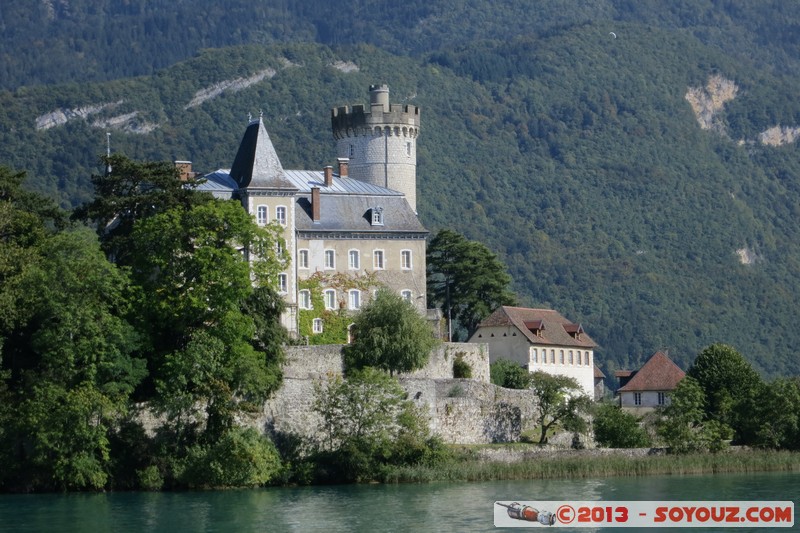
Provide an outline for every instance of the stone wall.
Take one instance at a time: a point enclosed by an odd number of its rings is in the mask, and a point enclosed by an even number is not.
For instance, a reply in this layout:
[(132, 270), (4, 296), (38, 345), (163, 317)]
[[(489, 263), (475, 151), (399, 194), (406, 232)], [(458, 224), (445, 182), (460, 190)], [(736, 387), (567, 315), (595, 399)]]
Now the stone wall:
[(438, 379), (453, 378), (453, 364), (456, 358), (460, 358), (470, 366), (472, 373), (471, 379), (486, 383), (490, 382), (489, 354), (486, 345), (473, 343), (442, 343), (439, 348), (431, 353), (429, 360), (425, 367), (406, 375), (411, 378), (423, 378)]
[[(432, 432), (439, 435), (448, 443), (468, 444), (518, 441), (521, 432), (530, 428), (534, 399), (530, 391), (504, 389), (489, 383), (488, 351), (484, 345), (465, 343), (443, 343), (431, 356), (425, 368), (410, 374), (400, 376), (400, 381), (409, 398), (427, 414)], [(248, 422), (266, 431), (293, 433), (313, 439), (317, 437), (321, 419), (313, 411), (314, 383), (343, 373), (342, 346), (336, 345), (294, 347), (287, 349), (283, 386), (264, 406), (262, 414)], [(473, 379), (452, 379), (453, 360), (459, 356), (472, 367)]]

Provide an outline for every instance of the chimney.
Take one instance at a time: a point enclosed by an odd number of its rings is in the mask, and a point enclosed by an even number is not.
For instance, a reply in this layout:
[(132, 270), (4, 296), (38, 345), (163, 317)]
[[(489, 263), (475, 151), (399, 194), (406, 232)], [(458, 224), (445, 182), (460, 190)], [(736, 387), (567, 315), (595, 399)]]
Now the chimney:
[(178, 169), (180, 181), (184, 182), (195, 177), (192, 171), (192, 161), (174, 161), (174, 166)]
[(347, 177), (348, 175), (348, 169), (349, 159), (347, 158), (338, 158), (339, 176), (342, 177)]
[(312, 217), (312, 221), (316, 223), (320, 221), (320, 187), (313, 187), (311, 190), (311, 199)]
[(328, 187), (332, 186), (333, 182), (333, 167), (331, 166), (327, 166), (323, 168), (324, 174), (324, 183), (326, 187)]

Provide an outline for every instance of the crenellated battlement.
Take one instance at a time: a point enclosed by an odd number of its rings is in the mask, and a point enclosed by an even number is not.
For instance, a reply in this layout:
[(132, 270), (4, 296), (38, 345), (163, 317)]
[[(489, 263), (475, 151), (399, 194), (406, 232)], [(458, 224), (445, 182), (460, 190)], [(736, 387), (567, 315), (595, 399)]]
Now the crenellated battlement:
[(364, 105), (359, 105), (337, 107), (331, 110), (331, 122), (333, 135), (335, 139), (363, 135), (398, 135), (417, 137), (420, 125), (420, 110), (417, 106), (405, 104), (391, 104), (387, 112), (383, 104), (371, 104), (367, 110)]

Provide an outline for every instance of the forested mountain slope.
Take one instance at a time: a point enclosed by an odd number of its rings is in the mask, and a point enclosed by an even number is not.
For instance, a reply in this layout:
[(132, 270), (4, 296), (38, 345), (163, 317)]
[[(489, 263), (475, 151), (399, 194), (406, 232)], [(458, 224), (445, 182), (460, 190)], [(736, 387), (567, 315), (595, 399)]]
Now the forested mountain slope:
[(589, 23), (598, 24), (613, 32), (614, 25), (630, 23), (676, 31), (719, 48), (741, 60), (760, 64), (778, 71), (800, 73), (797, 4), (780, 0), (674, 0), (666, 3), (635, 0), (595, 0), (587, 3), (568, 0), (504, 0), (500, 5), (490, 0), (407, 0), (401, 4), (390, 0), (300, 0), (4, 0), (0, 6), (0, 89), (45, 83), (99, 81), (146, 74), (189, 58), (202, 49), (245, 44), (264, 44), (284, 42), (315, 42), (326, 45), (371, 44), (396, 54), (422, 56), (434, 51), (486, 39), (514, 39), (520, 36), (546, 37), (559, 34), (564, 28)]
[[(330, 41), (374, 41), (377, 45), (272, 44), (210, 50), (145, 77), (28, 87), (0, 93), (0, 164), (29, 172), (29, 185), (72, 207), (90, 197), (89, 180), (110, 135), (111, 151), (140, 159), (190, 159), (201, 172), (230, 166), (249, 114), (261, 113), (285, 168), (320, 168), (334, 161), (329, 115), (331, 106), (366, 102), (369, 83), (389, 83), (393, 102), (407, 101), (422, 107), (418, 178), (420, 217), (432, 232), (447, 226), (488, 244), (508, 265), (523, 305), (552, 306), (584, 327), (602, 345), (598, 353), (606, 373), (643, 362), (655, 349), (665, 349), (684, 368), (704, 346), (717, 341), (733, 345), (767, 375), (800, 374), (800, 361), (793, 355), (800, 338), (792, 323), (800, 308), (794, 295), (800, 291), (800, 241), (796, 220), (800, 210), (800, 152), (792, 140), (800, 121), (800, 100), (797, 96), (798, 53), (792, 35), (800, 15), (784, 3), (672, 2), (667, 9), (641, 2), (597, 2), (572, 13), (563, 2), (544, 2), (533, 11), (512, 0), (495, 16), (484, 12), (467, 43), (455, 3), (429, 2), (409, 11), (409, 32), (395, 31), (397, 14), (383, 2), (349, 3), (363, 12)], [(314, 13), (287, 6), (282, 12), (306, 20), (308, 42), (325, 34), (319, 22), (327, 12), (330, 25), (346, 23), (327, 7)], [(109, 2), (145, 12), (160, 2)], [(787, 39), (757, 31), (777, 20)], [(49, 2), (57, 10), (76, 1)], [(5, 2), (1, 15), (6, 22), (10, 12)]]

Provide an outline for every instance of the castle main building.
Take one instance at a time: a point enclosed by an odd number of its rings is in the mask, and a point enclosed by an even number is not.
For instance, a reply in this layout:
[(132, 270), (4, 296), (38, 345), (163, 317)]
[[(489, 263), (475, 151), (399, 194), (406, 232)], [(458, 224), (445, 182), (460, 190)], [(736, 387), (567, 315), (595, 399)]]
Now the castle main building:
[(260, 226), (276, 221), (284, 228), (283, 235), (291, 261), (279, 277), (278, 288), (288, 306), (282, 320), (291, 335), (309, 338), (309, 343), (325, 331), (326, 321), (346, 310), (355, 312), (371, 299), (378, 288), (384, 285), (411, 302), (422, 315), (426, 312), (426, 231), (416, 215), (416, 140), (419, 132), (420, 116), (417, 106), (390, 104), (388, 86), (370, 86), (370, 104), (333, 108), (331, 118), (338, 158), (337, 167), (327, 166), (320, 170), (284, 170), (261, 118), (251, 121), (245, 132), (230, 170), (220, 170), (205, 176), (206, 180), (199, 188), (222, 198), (239, 200)]

